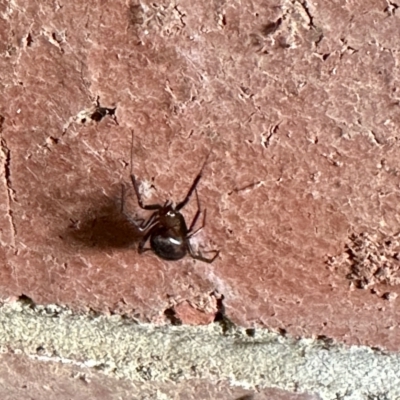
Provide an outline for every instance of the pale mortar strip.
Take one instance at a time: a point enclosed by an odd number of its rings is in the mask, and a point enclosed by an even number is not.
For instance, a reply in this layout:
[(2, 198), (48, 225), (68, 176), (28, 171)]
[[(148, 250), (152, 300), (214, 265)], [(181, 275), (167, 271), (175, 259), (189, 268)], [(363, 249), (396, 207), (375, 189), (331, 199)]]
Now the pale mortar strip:
[(195, 379), (207, 379), (213, 381), (227, 380), (234, 384), (247, 388), (260, 387), (276, 387), (284, 390), (313, 393), (317, 394), (324, 400), (340, 399), (357, 400), (372, 398), (377, 399), (400, 399), (400, 355), (384, 353), (360, 346), (327, 345), (322, 341), (310, 339), (295, 340), (257, 328), (254, 337), (247, 335), (245, 329), (235, 327), (227, 334), (223, 334), (220, 324), (213, 324), (205, 327), (140, 325), (119, 316), (94, 316), (74, 313), (66, 308), (54, 306), (33, 306), (20, 302), (3, 304), (0, 308), (0, 345), (4, 348), (41, 360), (70, 363), (84, 367), (95, 367), (108, 374), (136, 381), (159, 381)]

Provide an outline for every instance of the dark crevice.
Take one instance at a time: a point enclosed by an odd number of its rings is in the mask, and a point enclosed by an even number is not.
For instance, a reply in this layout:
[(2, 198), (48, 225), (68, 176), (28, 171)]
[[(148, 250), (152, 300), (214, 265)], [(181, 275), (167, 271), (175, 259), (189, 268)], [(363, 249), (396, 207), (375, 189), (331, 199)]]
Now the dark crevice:
[(312, 29), (316, 32), (318, 32), (318, 37), (314, 40), (315, 46), (318, 46), (319, 44), (322, 40), (324, 36), (321, 29), (314, 24), (314, 18), (309, 8), (308, 4), (306, 0), (300, 1), (301, 5), (308, 17), (310, 22), (309, 23), (310, 29)]
[(255, 337), (256, 331), (254, 328), (249, 328), (245, 330), (246, 334), (250, 337)]
[[(8, 200), (8, 213), (10, 218), (12, 229), (14, 239), (17, 233), (17, 232), (13, 216), (13, 210), (11, 209), (11, 205), (14, 200), (15, 192), (12, 187), (11, 176), (11, 152), (9, 148), (5, 139), (1, 137), (0, 142), (1, 149), (5, 157), (4, 164), (4, 175), (5, 183), (7, 188)], [(1, 135), (4, 121), (4, 117), (0, 116), (0, 135)]]
[(18, 298), (18, 301), (25, 305), (29, 306), (29, 308), (33, 309), (37, 306), (36, 305), (32, 299), (26, 295), (25, 294), (21, 294)]
[(64, 49), (62, 46), (65, 40), (64, 40), (63, 36), (57, 33), (58, 32), (55, 32), (51, 33), (51, 40), (50, 37), (48, 38), (50, 42), (58, 47), (61, 53), (64, 54)]
[(283, 328), (278, 328), (278, 331), (281, 336), (285, 337), (287, 334), (287, 330)]
[(166, 309), (164, 312), (164, 314), (169, 321), (170, 321), (172, 325), (177, 326), (182, 325), (182, 321), (176, 316), (176, 313), (172, 306), (171, 308)]
[(301, 1), (300, 3), (302, 6), (304, 10), (309, 18), (310, 22), (310, 26), (315, 29), (316, 29), (316, 27), (314, 23), (314, 19), (308, 7), (308, 5), (306, 1)]
[(221, 294), (219, 298), (217, 298), (217, 313), (215, 314), (214, 323), (219, 323), (221, 326), (223, 334), (226, 334), (230, 332), (234, 327), (235, 326), (233, 322), (227, 317), (225, 307), (223, 303), (224, 298), (225, 297)]
[(343, 50), (340, 53), (339, 58), (342, 59), (346, 53), (352, 55), (359, 52), (359, 50), (353, 47), (348, 45), (348, 42), (346, 38), (340, 38), (340, 42), (341, 42), (343, 46)]
[[(112, 108), (102, 107), (100, 104), (100, 97), (98, 96), (96, 100), (96, 106), (95, 110), (89, 117), (92, 121), (100, 122), (104, 117), (109, 116), (113, 118), (117, 125), (118, 125), (116, 118), (115, 111), (116, 113), (116, 107)], [(82, 118), (81, 123), (85, 123), (86, 122), (86, 118)]]
[(27, 47), (31, 47), (33, 43), (33, 38), (31, 34), (32, 33), (28, 33), (27, 38), (26, 36), (26, 41)]
[[(98, 309), (91, 306), (87, 307), (85, 307), (85, 312), (84, 310), (85, 315), (90, 317), (94, 319), (103, 317), (104, 315), (103, 311)], [(57, 317), (60, 313), (57, 311), (53, 312), (52, 310), (52, 314)]]
[(52, 36), (53, 40), (57, 42), (59, 44), (63, 43), (62, 42), (62, 41), (57, 35), (54, 31), (52, 34)]
[(43, 355), (45, 352), (45, 348), (42, 346), (38, 346), (36, 349), (36, 353), (40, 355)]
[(261, 32), (265, 37), (274, 33), (278, 30), (282, 23), (282, 18), (278, 18), (278, 20), (274, 22), (269, 22), (271, 23), (266, 24), (262, 27)]
[[(226, 26), (227, 24), (226, 18), (225, 14), (223, 15), (222, 16), (221, 22), (223, 26)], [(183, 21), (182, 22), (183, 24)]]
[(281, 124), (282, 124), (282, 121), (279, 122), (271, 127), (270, 128), (268, 132), (268, 136), (264, 138), (265, 137), (262, 137), (262, 141), (261, 143), (263, 147), (267, 149), (271, 144), (272, 140), (272, 137), (277, 134)]
[(1, 145), (6, 158), (5, 161), (4, 166), (5, 172), (5, 176), (8, 188), (11, 189), (11, 184), (10, 179), (11, 175), (10, 166), (11, 158), (10, 151), (4, 139), (1, 140)]
[(96, 365), (95, 364), (94, 369), (100, 371), (104, 371), (106, 369), (106, 365), (105, 363), (101, 363)]
[[(185, 16), (186, 18), (186, 14), (183, 12), (181, 12), (178, 6), (175, 6), (174, 9), (178, 14), (179, 16), (179, 20), (182, 25), (182, 27), (186, 27), (186, 23), (184, 21)], [(226, 22), (225, 23), (226, 25)]]
[(214, 322), (219, 322), (223, 320), (224, 318), (225, 312), (225, 308), (223, 304), (223, 301), (224, 297), (222, 294), (221, 297), (217, 299), (217, 312), (214, 319)]
[(373, 346), (372, 345), (371, 350), (374, 352), (380, 355), (386, 356), (390, 356), (390, 353), (389, 353), (385, 350), (378, 346)]
[(374, 143), (375, 142), (380, 145), (381, 145), (385, 144), (381, 137), (380, 136), (380, 135), (375, 132), (371, 130), (370, 132), (372, 135)]
[(2, 138), (1, 142), (1, 146), (6, 157), (4, 165), (5, 173), (5, 177), (8, 189), (11, 191), (13, 191), (11, 183), (11, 167), (10, 169), (11, 161), (11, 157), (9, 148), (8, 148), (6, 143)]
[(91, 119), (97, 122), (100, 122), (104, 117), (108, 115), (113, 117), (114, 116), (115, 116), (116, 107), (114, 108), (97, 107), (96, 109), (90, 116)]
[(325, 335), (318, 335), (316, 339), (322, 343), (322, 348), (326, 350), (329, 350), (334, 344), (334, 340), (331, 338)]
[(50, 137), (48, 138), (51, 143), (56, 145), (57, 144), (60, 142), (60, 139), (52, 136), (48, 136)]
[(383, 10), (390, 16), (391, 16), (395, 15), (396, 11), (399, 7), (396, 3), (388, 1), (388, 6)]
[(24, 294), (21, 294), (18, 298), (18, 302), (19, 302), (24, 305), (33, 310), (46, 313), (46, 315), (50, 316), (53, 318), (57, 318), (60, 316), (61, 312), (60, 310), (54, 309), (51, 307), (43, 307), (45, 308), (40, 307), (37, 310), (37, 305), (33, 300), (33, 299), (28, 296)]

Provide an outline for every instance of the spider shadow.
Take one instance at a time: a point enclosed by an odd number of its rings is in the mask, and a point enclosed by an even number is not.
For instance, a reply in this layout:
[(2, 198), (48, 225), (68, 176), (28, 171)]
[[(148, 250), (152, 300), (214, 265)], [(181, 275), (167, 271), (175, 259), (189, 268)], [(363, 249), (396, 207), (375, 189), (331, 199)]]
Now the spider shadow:
[(121, 211), (121, 201), (105, 197), (98, 202), (99, 206), (91, 208), (75, 219), (71, 219), (64, 238), (68, 239), (74, 243), (82, 245), (85, 247), (105, 249), (121, 249), (134, 247), (136, 243), (140, 241), (143, 235), (135, 226), (128, 216)]

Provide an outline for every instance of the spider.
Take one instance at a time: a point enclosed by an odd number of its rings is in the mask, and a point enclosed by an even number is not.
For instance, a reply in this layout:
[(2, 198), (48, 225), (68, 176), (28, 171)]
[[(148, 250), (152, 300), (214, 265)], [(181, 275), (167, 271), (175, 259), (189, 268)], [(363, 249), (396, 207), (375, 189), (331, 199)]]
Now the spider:
[[(199, 197), (196, 188), (202, 176), (204, 165), (194, 180), (185, 198), (175, 206), (173, 202), (167, 200), (164, 205), (158, 204), (145, 205), (140, 194), (137, 180), (135, 175), (131, 174), (131, 178), (138, 202), (139, 206), (145, 210), (154, 210), (153, 214), (147, 220), (133, 221), (136, 228), (145, 233), (139, 244), (138, 249), (139, 254), (148, 251), (152, 251), (161, 258), (167, 260), (179, 260), (188, 255), (194, 259), (209, 263), (213, 262), (219, 254), (219, 250), (211, 250), (215, 253), (213, 257), (209, 258), (204, 257), (201, 253), (196, 254), (193, 250), (189, 239), (205, 227), (206, 211), (204, 209), (202, 226), (193, 232), (195, 225), (201, 213)], [(188, 229), (184, 217), (180, 211), (187, 205), (194, 191), (196, 195), (197, 205), (197, 211)], [(150, 239), (150, 247), (145, 249), (144, 245)]]

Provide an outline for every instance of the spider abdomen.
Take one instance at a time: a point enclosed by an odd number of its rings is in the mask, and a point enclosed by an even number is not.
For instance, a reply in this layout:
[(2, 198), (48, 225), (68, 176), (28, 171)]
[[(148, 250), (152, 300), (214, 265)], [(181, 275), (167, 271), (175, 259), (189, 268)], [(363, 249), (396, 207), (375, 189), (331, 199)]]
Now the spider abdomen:
[(173, 230), (161, 227), (153, 232), (150, 238), (150, 244), (153, 251), (160, 257), (167, 260), (178, 260), (183, 258), (187, 253), (187, 247), (186, 240), (180, 235), (175, 235)]

